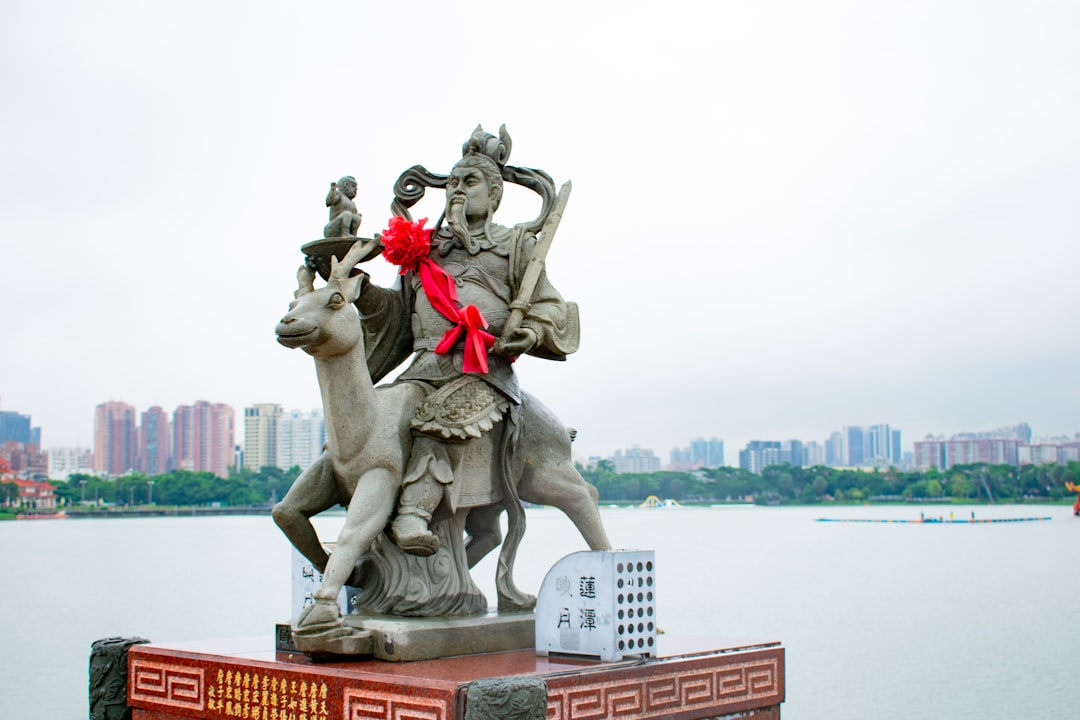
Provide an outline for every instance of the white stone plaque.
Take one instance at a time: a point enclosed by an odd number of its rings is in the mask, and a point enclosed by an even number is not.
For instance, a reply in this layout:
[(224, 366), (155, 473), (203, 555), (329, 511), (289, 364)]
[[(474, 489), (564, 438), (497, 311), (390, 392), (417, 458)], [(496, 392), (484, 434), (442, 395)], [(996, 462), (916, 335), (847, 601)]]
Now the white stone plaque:
[[(313, 593), (322, 585), (323, 575), (300, 552), (292, 548), (291, 617), (294, 621), (300, 614), (303, 609), (314, 602)], [(356, 591), (346, 585), (341, 591), (338, 600), (344, 615), (349, 613), (355, 600)], [(333, 548), (333, 544), (323, 545), (330, 553)]]
[(593, 656), (609, 662), (626, 656), (656, 655), (655, 560), (653, 551), (618, 550), (574, 553), (559, 560), (548, 573), (541, 587), (535, 613), (537, 653), (545, 656), (552, 653)]

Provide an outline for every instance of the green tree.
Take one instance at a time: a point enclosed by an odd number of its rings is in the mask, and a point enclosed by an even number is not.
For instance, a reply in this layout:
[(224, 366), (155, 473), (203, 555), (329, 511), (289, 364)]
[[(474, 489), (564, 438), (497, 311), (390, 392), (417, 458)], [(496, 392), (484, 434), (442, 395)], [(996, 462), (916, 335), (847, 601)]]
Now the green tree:
[(0, 505), (12, 505), (18, 500), (18, 487), (16, 483), (7, 481), (2, 481), (0, 484)]

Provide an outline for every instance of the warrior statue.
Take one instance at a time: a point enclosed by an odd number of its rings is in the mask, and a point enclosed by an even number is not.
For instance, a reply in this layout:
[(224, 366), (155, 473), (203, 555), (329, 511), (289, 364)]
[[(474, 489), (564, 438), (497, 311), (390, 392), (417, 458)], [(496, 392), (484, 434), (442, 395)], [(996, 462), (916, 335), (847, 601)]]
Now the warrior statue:
[[(523, 224), (509, 229), (492, 221), (501, 200), (509, 144), (504, 128), (501, 141), (478, 128), (463, 149), (463, 156), (446, 179), (446, 204), (443, 218), (432, 239), (431, 260), (453, 279), (461, 306), (477, 308), (488, 323), (487, 331), (497, 338), (486, 357), (487, 372), (468, 372), (465, 341), (455, 344), (448, 352), (436, 353), (442, 339), (458, 325), (439, 311), (425, 291), (419, 273), (410, 270), (393, 290), (366, 284), (356, 304), (364, 319), (371, 377), (380, 378), (415, 352), (410, 366), (394, 383), (410, 383), (422, 388), (425, 396), (412, 421), (413, 445), (392, 530), (395, 541), (404, 551), (427, 556), (438, 550), (438, 540), (428, 526), (441, 502), (452, 513), (463, 494), (483, 492), (491, 480), (487, 470), (480, 470), (485, 477), (470, 477), (469, 453), (495, 460), (510, 448), (500, 448), (487, 431), (502, 418), (519, 425), (522, 397), (511, 362), (525, 354), (561, 361), (577, 350), (580, 335), (577, 304), (564, 301), (542, 271), (528, 297), (522, 299), (522, 280), (537, 243), (537, 235)], [(517, 327), (505, 328), (515, 306), (527, 310)]]
[[(325, 576), (293, 629), (300, 650), (362, 653), (367, 625), (345, 627), (336, 601), (344, 584), (360, 589), (355, 607), (373, 615), (422, 616), (465, 616), (485, 613), (488, 606), (468, 570), (502, 541), (496, 580), (499, 611), (531, 610), (536, 598), (513, 587), (512, 563), (525, 526), (521, 500), (560, 508), (573, 521), (592, 551), (611, 549), (597, 506), (597, 492), (573, 467), (570, 448), (572, 433), (540, 402), (519, 389), (512, 362), (524, 354), (561, 361), (578, 349), (578, 306), (565, 301), (548, 281), (543, 262), (569, 193), (569, 183), (556, 195), (553, 180), (541, 171), (507, 165), (511, 142), (503, 127), (498, 138), (477, 129), (464, 145), (462, 158), (445, 177), (415, 166), (398, 178), (390, 228), (375, 239), (330, 238), (307, 245), (308, 260), (298, 273), (299, 290), (276, 330), (280, 344), (303, 349), (315, 358), (327, 421), (328, 441), (322, 456), (298, 478), (274, 511), (274, 519), (293, 543)], [(504, 180), (522, 185), (540, 194), (543, 208), (537, 219), (507, 229), (492, 220), (502, 198)], [(331, 556), (322, 545), (309, 518), (337, 504), (347, 507), (346, 521)], [(445, 212), (432, 230), (411, 221), (408, 211), (429, 187), (446, 188)], [(357, 265), (380, 253), (402, 271), (392, 288), (377, 287)], [(392, 383), (374, 386), (412, 355), (411, 364)], [(499, 516), (508, 513), (506, 541), (502, 539)], [(316, 271), (328, 281), (324, 288), (313, 287)]]

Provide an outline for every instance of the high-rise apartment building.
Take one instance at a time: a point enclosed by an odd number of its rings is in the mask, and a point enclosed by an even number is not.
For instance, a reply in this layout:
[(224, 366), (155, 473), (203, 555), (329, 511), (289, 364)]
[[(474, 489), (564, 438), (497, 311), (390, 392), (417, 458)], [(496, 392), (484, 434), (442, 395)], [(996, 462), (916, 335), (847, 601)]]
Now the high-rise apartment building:
[(956, 465), (963, 465), (976, 463), (1017, 465), (1019, 461), (1019, 452), (1020, 442), (1017, 438), (986, 437), (980, 438), (969, 436), (954, 436), (949, 439), (928, 437), (924, 440), (914, 442), (914, 461), (916, 469), (923, 470), (933, 467), (940, 469), (948, 469)]
[(244, 468), (257, 471), (263, 467), (274, 467), (277, 463), (277, 436), (278, 422), (284, 412), (279, 404), (265, 403), (245, 408), (244, 413)]
[[(1032, 432), (1029, 424), (1025, 422), (1010, 427), (1000, 428), (990, 431), (968, 432), (956, 434), (947, 439), (943, 436), (934, 437), (929, 435), (923, 440), (914, 442), (914, 464), (917, 469), (923, 470), (932, 467), (947, 469), (957, 465), (978, 463), (1019, 465), (1022, 461), (1021, 448), (1032, 444)], [(1028, 449), (1024, 454), (1024, 461), (1032, 456), (1032, 452)], [(1034, 451), (1037, 456), (1042, 451)]]
[(723, 441), (716, 438), (707, 439), (699, 438), (692, 441), (690, 446), (691, 452), (691, 461), (697, 467), (714, 468), (723, 466), (724, 462), (724, 450)]
[(838, 431), (833, 431), (825, 442), (824, 447), (825, 465), (832, 467), (838, 467), (845, 464), (845, 456), (843, 435)]
[(683, 448), (673, 447), (669, 454), (669, 464), (668, 469), (676, 471), (688, 471), (694, 469), (691, 450), (688, 446)]
[(618, 474), (629, 473), (650, 473), (659, 472), (661, 468), (660, 460), (651, 449), (646, 449), (635, 446), (627, 450), (616, 450), (613, 456), (609, 459), (614, 468), (614, 472)]
[(765, 467), (772, 465), (778, 465), (782, 463), (781, 459), (782, 443), (778, 441), (750, 441), (744, 450), (739, 451), (739, 467), (759, 475)]
[(55, 480), (67, 480), (70, 475), (78, 473), (94, 473), (92, 452), (89, 448), (77, 447), (52, 447), (46, 451), (48, 466), (48, 478)]
[(849, 426), (843, 428), (843, 432), (845, 456), (843, 464), (849, 467), (859, 467), (866, 464), (870, 453), (869, 438), (865, 428), (861, 426)]
[(26, 444), (33, 443), (32, 435), (31, 420), (30, 416), (11, 411), (0, 411), (0, 444), (10, 441)]
[(235, 426), (235, 412), (227, 404), (198, 401), (192, 406), (181, 405), (175, 409), (173, 424), (173, 461), (176, 468), (195, 471), (209, 471), (220, 477), (226, 477), (234, 456)]
[(781, 443), (780, 464), (788, 464), (794, 467), (801, 467), (806, 464), (804, 443), (800, 440), (792, 439)]
[(98, 405), (95, 409), (94, 434), (94, 470), (110, 477), (118, 477), (136, 469), (137, 448), (135, 422), (135, 408), (127, 403), (111, 401)]
[(708, 439), (700, 438), (691, 441), (688, 447), (671, 449), (669, 469), (683, 471), (695, 470), (702, 468), (715, 468), (724, 466), (724, 444), (722, 440), (715, 438)]
[(307, 413), (294, 410), (279, 419), (277, 433), (276, 466), (284, 470), (298, 465), (302, 471), (306, 469), (321, 455), (326, 438), (325, 420), (321, 410), (313, 410)]
[[(887, 423), (869, 426), (845, 426), (839, 438), (839, 449), (837, 445), (837, 436), (835, 432), (826, 443), (826, 464), (853, 467), (898, 467), (902, 464), (901, 441), (900, 431), (892, 429)], [(833, 462), (837, 457), (841, 458), (839, 462)]]
[(141, 414), (141, 418), (138, 434), (139, 441), (138, 468), (143, 473), (153, 476), (167, 473), (170, 469), (171, 448), (170, 427), (167, 413), (159, 406), (152, 406)]

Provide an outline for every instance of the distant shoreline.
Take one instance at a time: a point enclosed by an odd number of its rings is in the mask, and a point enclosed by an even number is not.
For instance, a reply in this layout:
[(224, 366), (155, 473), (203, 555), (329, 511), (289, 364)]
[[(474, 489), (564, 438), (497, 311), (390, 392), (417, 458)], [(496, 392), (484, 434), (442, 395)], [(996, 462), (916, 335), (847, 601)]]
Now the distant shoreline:
[(21, 520), (64, 519), (102, 519), (156, 517), (188, 517), (211, 516), (268, 515), (271, 509), (270, 504), (261, 506), (215, 507), (151, 507), (144, 509), (127, 508), (86, 510), (87, 509), (59, 509), (54, 513), (38, 512), (12, 513), (0, 513), (0, 519)]
[[(185, 507), (115, 508), (90, 510), (82, 509), (61, 509), (54, 513), (7, 513), (0, 511), (0, 520), (91, 519), (139, 518), (158, 517), (185, 517), (269, 515), (272, 507), (268, 505), (227, 507), (205, 507), (189, 506)], [(1070, 498), (1062, 501), (1015, 502), (1007, 503), (929, 501), (925, 500), (917, 501), (850, 502), (786, 503), (774, 505), (734, 502), (727, 503), (711, 501), (695, 502), (689, 501), (680, 503), (679, 507), (690, 508), (730, 507), (758, 507), (763, 508), (796, 507), (901, 507), (915, 508), (932, 505), (955, 508), (1037, 506), (1069, 506), (1074, 503)], [(602, 503), (600, 508), (662, 510), (666, 508), (640, 508), (638, 502)], [(327, 510), (324, 514), (345, 513), (343, 508)]]

